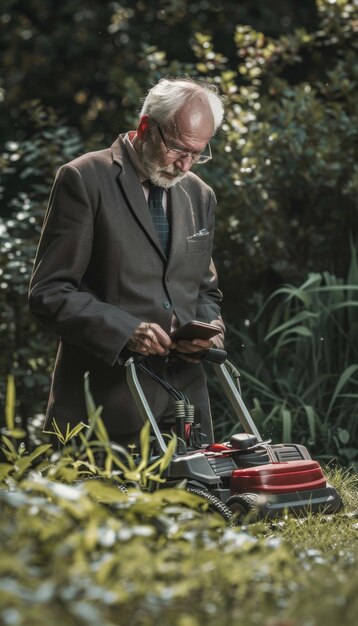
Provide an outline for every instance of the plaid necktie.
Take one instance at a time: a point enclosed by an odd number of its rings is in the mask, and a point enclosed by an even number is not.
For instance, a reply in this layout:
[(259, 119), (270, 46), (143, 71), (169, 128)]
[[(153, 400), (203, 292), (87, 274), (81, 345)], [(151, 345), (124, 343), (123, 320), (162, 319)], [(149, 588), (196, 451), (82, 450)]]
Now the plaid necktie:
[(154, 226), (158, 235), (160, 243), (166, 257), (168, 256), (169, 250), (169, 223), (164, 211), (162, 202), (164, 190), (164, 188), (155, 185), (148, 180), (149, 188), (148, 204)]

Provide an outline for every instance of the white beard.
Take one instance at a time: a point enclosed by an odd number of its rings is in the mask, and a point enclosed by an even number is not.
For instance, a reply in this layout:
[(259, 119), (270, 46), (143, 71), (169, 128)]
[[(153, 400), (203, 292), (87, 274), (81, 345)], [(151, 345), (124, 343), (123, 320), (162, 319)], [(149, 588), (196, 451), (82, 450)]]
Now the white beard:
[[(151, 147), (144, 143), (142, 149), (141, 157), (145, 172), (148, 178), (152, 183), (165, 189), (168, 189), (176, 184), (183, 179), (187, 175), (176, 168), (174, 164), (161, 168), (152, 163), (156, 161)], [(171, 174), (172, 178), (167, 177), (163, 173)]]
[(148, 177), (151, 182), (155, 185), (159, 186), (165, 189), (168, 189), (174, 186), (186, 176), (184, 172), (172, 178), (171, 179), (161, 174), (161, 171), (155, 170), (148, 173)]

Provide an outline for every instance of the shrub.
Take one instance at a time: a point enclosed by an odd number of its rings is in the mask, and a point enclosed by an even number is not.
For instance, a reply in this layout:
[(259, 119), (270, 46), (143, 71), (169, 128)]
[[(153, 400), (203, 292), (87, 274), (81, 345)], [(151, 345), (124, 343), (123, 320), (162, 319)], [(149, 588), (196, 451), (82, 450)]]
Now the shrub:
[[(253, 414), (266, 436), (308, 445), (314, 453), (327, 460), (337, 456), (345, 464), (351, 464), (357, 469), (358, 453), (358, 296), (358, 268), (355, 249), (352, 245), (352, 260), (346, 282), (327, 272), (310, 274), (305, 282), (298, 287), (287, 285), (280, 288), (262, 305), (252, 323), (248, 322), (244, 331), (229, 327), (228, 349), (229, 355), (233, 354), (242, 374), (244, 396), (253, 399)], [(230, 430), (226, 415), (220, 426), (220, 432)], [(231, 422), (231, 429), (236, 427)]]
[(50, 188), (56, 169), (65, 161), (69, 160), (81, 151), (78, 135), (71, 129), (61, 124), (53, 111), (44, 109), (37, 101), (33, 101), (26, 114), (32, 127), (32, 136), (21, 142), (8, 142), (0, 155), (3, 187), (0, 191), (5, 217), (0, 219), (0, 408), (4, 402), (4, 393), (7, 375), (13, 374), (18, 388), (17, 401), (17, 413), (24, 423), (37, 412), (43, 412), (49, 388), (51, 366), (54, 360), (55, 348), (54, 340), (28, 313), (27, 296), (29, 282)]

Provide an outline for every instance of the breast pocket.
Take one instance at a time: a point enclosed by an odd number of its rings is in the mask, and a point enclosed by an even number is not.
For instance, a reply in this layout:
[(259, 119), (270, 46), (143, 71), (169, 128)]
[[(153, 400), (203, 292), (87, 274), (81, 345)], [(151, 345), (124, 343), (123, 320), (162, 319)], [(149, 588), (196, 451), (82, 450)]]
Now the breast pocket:
[(187, 238), (187, 252), (190, 254), (203, 254), (209, 251), (209, 242), (210, 240), (209, 233), (198, 236), (192, 236)]

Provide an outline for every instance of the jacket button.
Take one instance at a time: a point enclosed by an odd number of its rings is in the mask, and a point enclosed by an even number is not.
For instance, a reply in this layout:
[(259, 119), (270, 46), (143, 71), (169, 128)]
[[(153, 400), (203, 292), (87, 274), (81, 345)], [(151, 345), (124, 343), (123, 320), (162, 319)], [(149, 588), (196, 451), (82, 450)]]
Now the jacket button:
[(167, 300), (166, 299), (163, 303), (163, 307), (166, 309), (169, 309), (171, 306), (170, 302)]

